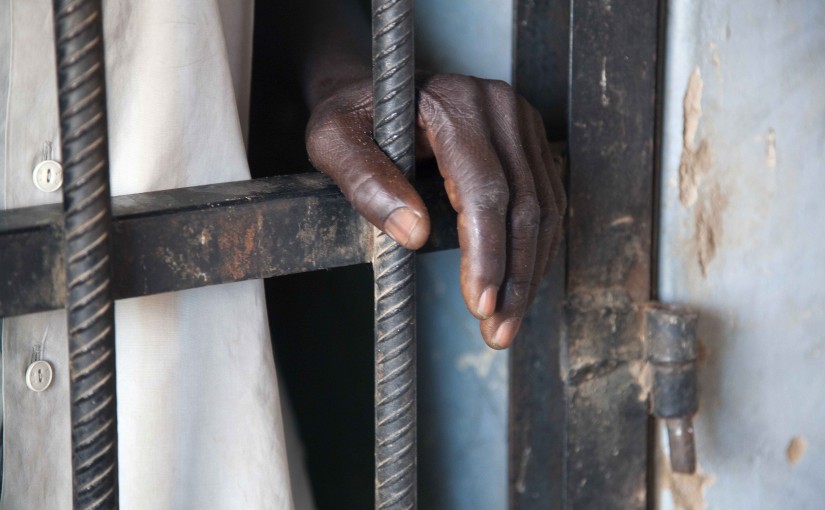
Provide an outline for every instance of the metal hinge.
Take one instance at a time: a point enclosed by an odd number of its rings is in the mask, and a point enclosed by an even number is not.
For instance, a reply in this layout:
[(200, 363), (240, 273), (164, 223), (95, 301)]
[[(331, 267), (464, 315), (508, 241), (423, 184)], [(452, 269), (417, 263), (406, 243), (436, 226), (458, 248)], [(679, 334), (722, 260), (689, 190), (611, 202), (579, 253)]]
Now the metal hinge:
[(652, 368), (651, 413), (664, 421), (667, 428), (672, 471), (680, 473), (694, 473), (696, 469), (696, 457), (693, 418), (698, 409), (697, 376), (697, 349), (696, 328), (698, 313), (682, 306), (668, 305), (656, 302), (647, 305), (644, 312), (645, 320), (646, 357)]

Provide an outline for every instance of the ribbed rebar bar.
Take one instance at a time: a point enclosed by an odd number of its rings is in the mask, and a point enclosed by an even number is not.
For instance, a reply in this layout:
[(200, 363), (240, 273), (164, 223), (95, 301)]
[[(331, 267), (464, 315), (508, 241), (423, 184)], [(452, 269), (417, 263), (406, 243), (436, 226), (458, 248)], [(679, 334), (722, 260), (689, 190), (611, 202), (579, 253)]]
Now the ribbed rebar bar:
[[(376, 230), (373, 263), (375, 278), (375, 418), (376, 435), (375, 450), (376, 474), (375, 505), (377, 509), (411, 509), (416, 507), (416, 411), (415, 272), (414, 253), (403, 248), (386, 235)], [(413, 0), (372, 0), (374, 134), (375, 140), (407, 178), (412, 178), (414, 171), (415, 98), (414, 79)]]
[(62, 154), (64, 170), (63, 197), (69, 345), (69, 364), (72, 435), (73, 502), (75, 509), (112, 509), (118, 507), (114, 319), (114, 310), (112, 301), (110, 252), (111, 226), (103, 36), (101, 0), (53, 0)]

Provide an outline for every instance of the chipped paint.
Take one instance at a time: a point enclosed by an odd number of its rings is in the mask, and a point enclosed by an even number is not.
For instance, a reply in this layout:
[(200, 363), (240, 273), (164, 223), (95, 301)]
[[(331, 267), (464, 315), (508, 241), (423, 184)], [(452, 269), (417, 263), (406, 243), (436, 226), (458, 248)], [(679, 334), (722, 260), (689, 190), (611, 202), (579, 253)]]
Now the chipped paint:
[(765, 138), (765, 162), (767, 167), (771, 170), (775, 169), (777, 160), (776, 149), (776, 135), (774, 130), (770, 128)]
[(721, 192), (718, 186), (714, 186), (698, 205), (695, 214), (695, 225), (694, 242), (697, 260), (702, 276), (707, 278), (708, 268), (714, 258), (721, 243), (723, 230), (723, 214), (727, 206), (727, 199)]
[[(717, 46), (714, 42), (710, 42), (708, 46), (709, 50), (711, 54), (711, 61), (715, 69), (718, 71), (721, 66), (721, 59), (718, 50)], [(717, 77), (718, 79), (718, 72)]]
[[(821, 430), (806, 425), (825, 422), (825, 406), (803, 405), (798, 395), (810, 395), (813, 387), (822, 387), (825, 340), (820, 343), (823, 313), (805, 322), (800, 316), (809, 308), (823, 310), (822, 292), (824, 243), (816, 233), (825, 218), (821, 197), (825, 99), (821, 92), (825, 69), (812, 55), (823, 55), (825, 41), (816, 29), (825, 17), (824, 2), (795, 2), (764, 0), (753, 2), (668, 2), (667, 42), (663, 65), (662, 201), (657, 299), (690, 304), (701, 310), (699, 384), (700, 413), (696, 422), (697, 458), (705, 471), (713, 473), (719, 481), (704, 494), (707, 508), (821, 508), (822, 487), (810, 481), (822, 479), (825, 463), (817, 448), (823, 437)], [(679, 173), (687, 133), (695, 153), (703, 140), (709, 145), (710, 167), (695, 187), (696, 201), (686, 206)], [(656, 494), (657, 510), (673, 510), (670, 491)], [(696, 76), (690, 77), (698, 65), (703, 83), (699, 102)], [(688, 84), (694, 85), (692, 99), (686, 102)]]
[(657, 454), (656, 463), (656, 480), (659, 492), (670, 496), (673, 510), (708, 510), (706, 496), (707, 490), (716, 483), (716, 477), (712, 474), (702, 472), (701, 466), (697, 465), (697, 471), (693, 474), (686, 474), (676, 473), (672, 471), (669, 458), (667, 453), (661, 444), (662, 436), (667, 437), (666, 434), (660, 434), (660, 443)]
[(532, 447), (526, 447), (522, 452), (522, 453), (519, 465), (519, 474), (515, 486), (516, 491), (520, 494), (523, 494), (526, 490), (526, 483), (527, 469), (532, 452)]
[(679, 180), (680, 200), (684, 206), (689, 207), (694, 205), (698, 196), (698, 189), (704, 176), (710, 169), (710, 152), (709, 145), (704, 139), (699, 143), (697, 148), (696, 138), (700, 120), (702, 115), (701, 101), (702, 97), (703, 83), (700, 69), (696, 67), (689, 79), (683, 103), (684, 114), (683, 144), (679, 170)]
[(646, 401), (650, 394), (652, 386), (652, 372), (651, 364), (643, 360), (633, 360), (628, 363), (628, 370), (630, 374), (636, 381), (639, 387), (638, 397), (639, 401)]
[(609, 98), (607, 95), (607, 80), (606, 67), (607, 57), (603, 57), (599, 84), (601, 88), (601, 104), (605, 107), (609, 106), (610, 102)]
[(807, 449), (807, 439), (803, 436), (794, 436), (788, 444), (786, 451), (786, 457), (789, 464), (794, 465), (800, 461), (804, 455)]
[(625, 215), (615, 219), (610, 223), (610, 227), (616, 227), (624, 225), (628, 225), (634, 223), (634, 218), (629, 215)]

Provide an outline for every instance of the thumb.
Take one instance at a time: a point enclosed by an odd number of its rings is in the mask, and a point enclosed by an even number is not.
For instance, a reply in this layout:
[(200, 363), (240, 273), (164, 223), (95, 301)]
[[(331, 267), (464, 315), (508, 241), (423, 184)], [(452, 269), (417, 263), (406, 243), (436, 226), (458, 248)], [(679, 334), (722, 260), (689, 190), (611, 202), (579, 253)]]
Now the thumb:
[(424, 203), (413, 187), (374, 142), (371, 135), (371, 118), (364, 110), (327, 113), (315, 110), (307, 126), (306, 143), (310, 160), (315, 167), (333, 179), (356, 210), (370, 222), (407, 249), (418, 249), (426, 242), (430, 231), (430, 220)]

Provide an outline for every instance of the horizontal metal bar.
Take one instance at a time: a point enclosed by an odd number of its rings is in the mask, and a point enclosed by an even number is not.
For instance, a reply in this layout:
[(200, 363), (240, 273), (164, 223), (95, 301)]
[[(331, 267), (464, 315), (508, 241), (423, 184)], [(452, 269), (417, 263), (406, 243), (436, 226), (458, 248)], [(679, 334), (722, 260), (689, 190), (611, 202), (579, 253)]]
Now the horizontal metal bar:
[[(371, 259), (371, 226), (355, 212), (332, 181), (322, 174), (307, 173), (115, 197), (112, 201), (114, 220), (114, 296), (118, 299), (149, 295), (210, 285), (332, 268), (367, 262)], [(0, 211), (0, 318), (62, 308), (66, 301), (62, 248), (63, 227), (60, 204)], [(430, 211), (433, 233), (423, 252), (457, 248), (455, 214), (450, 207), (440, 181), (431, 180), (416, 184)]]

